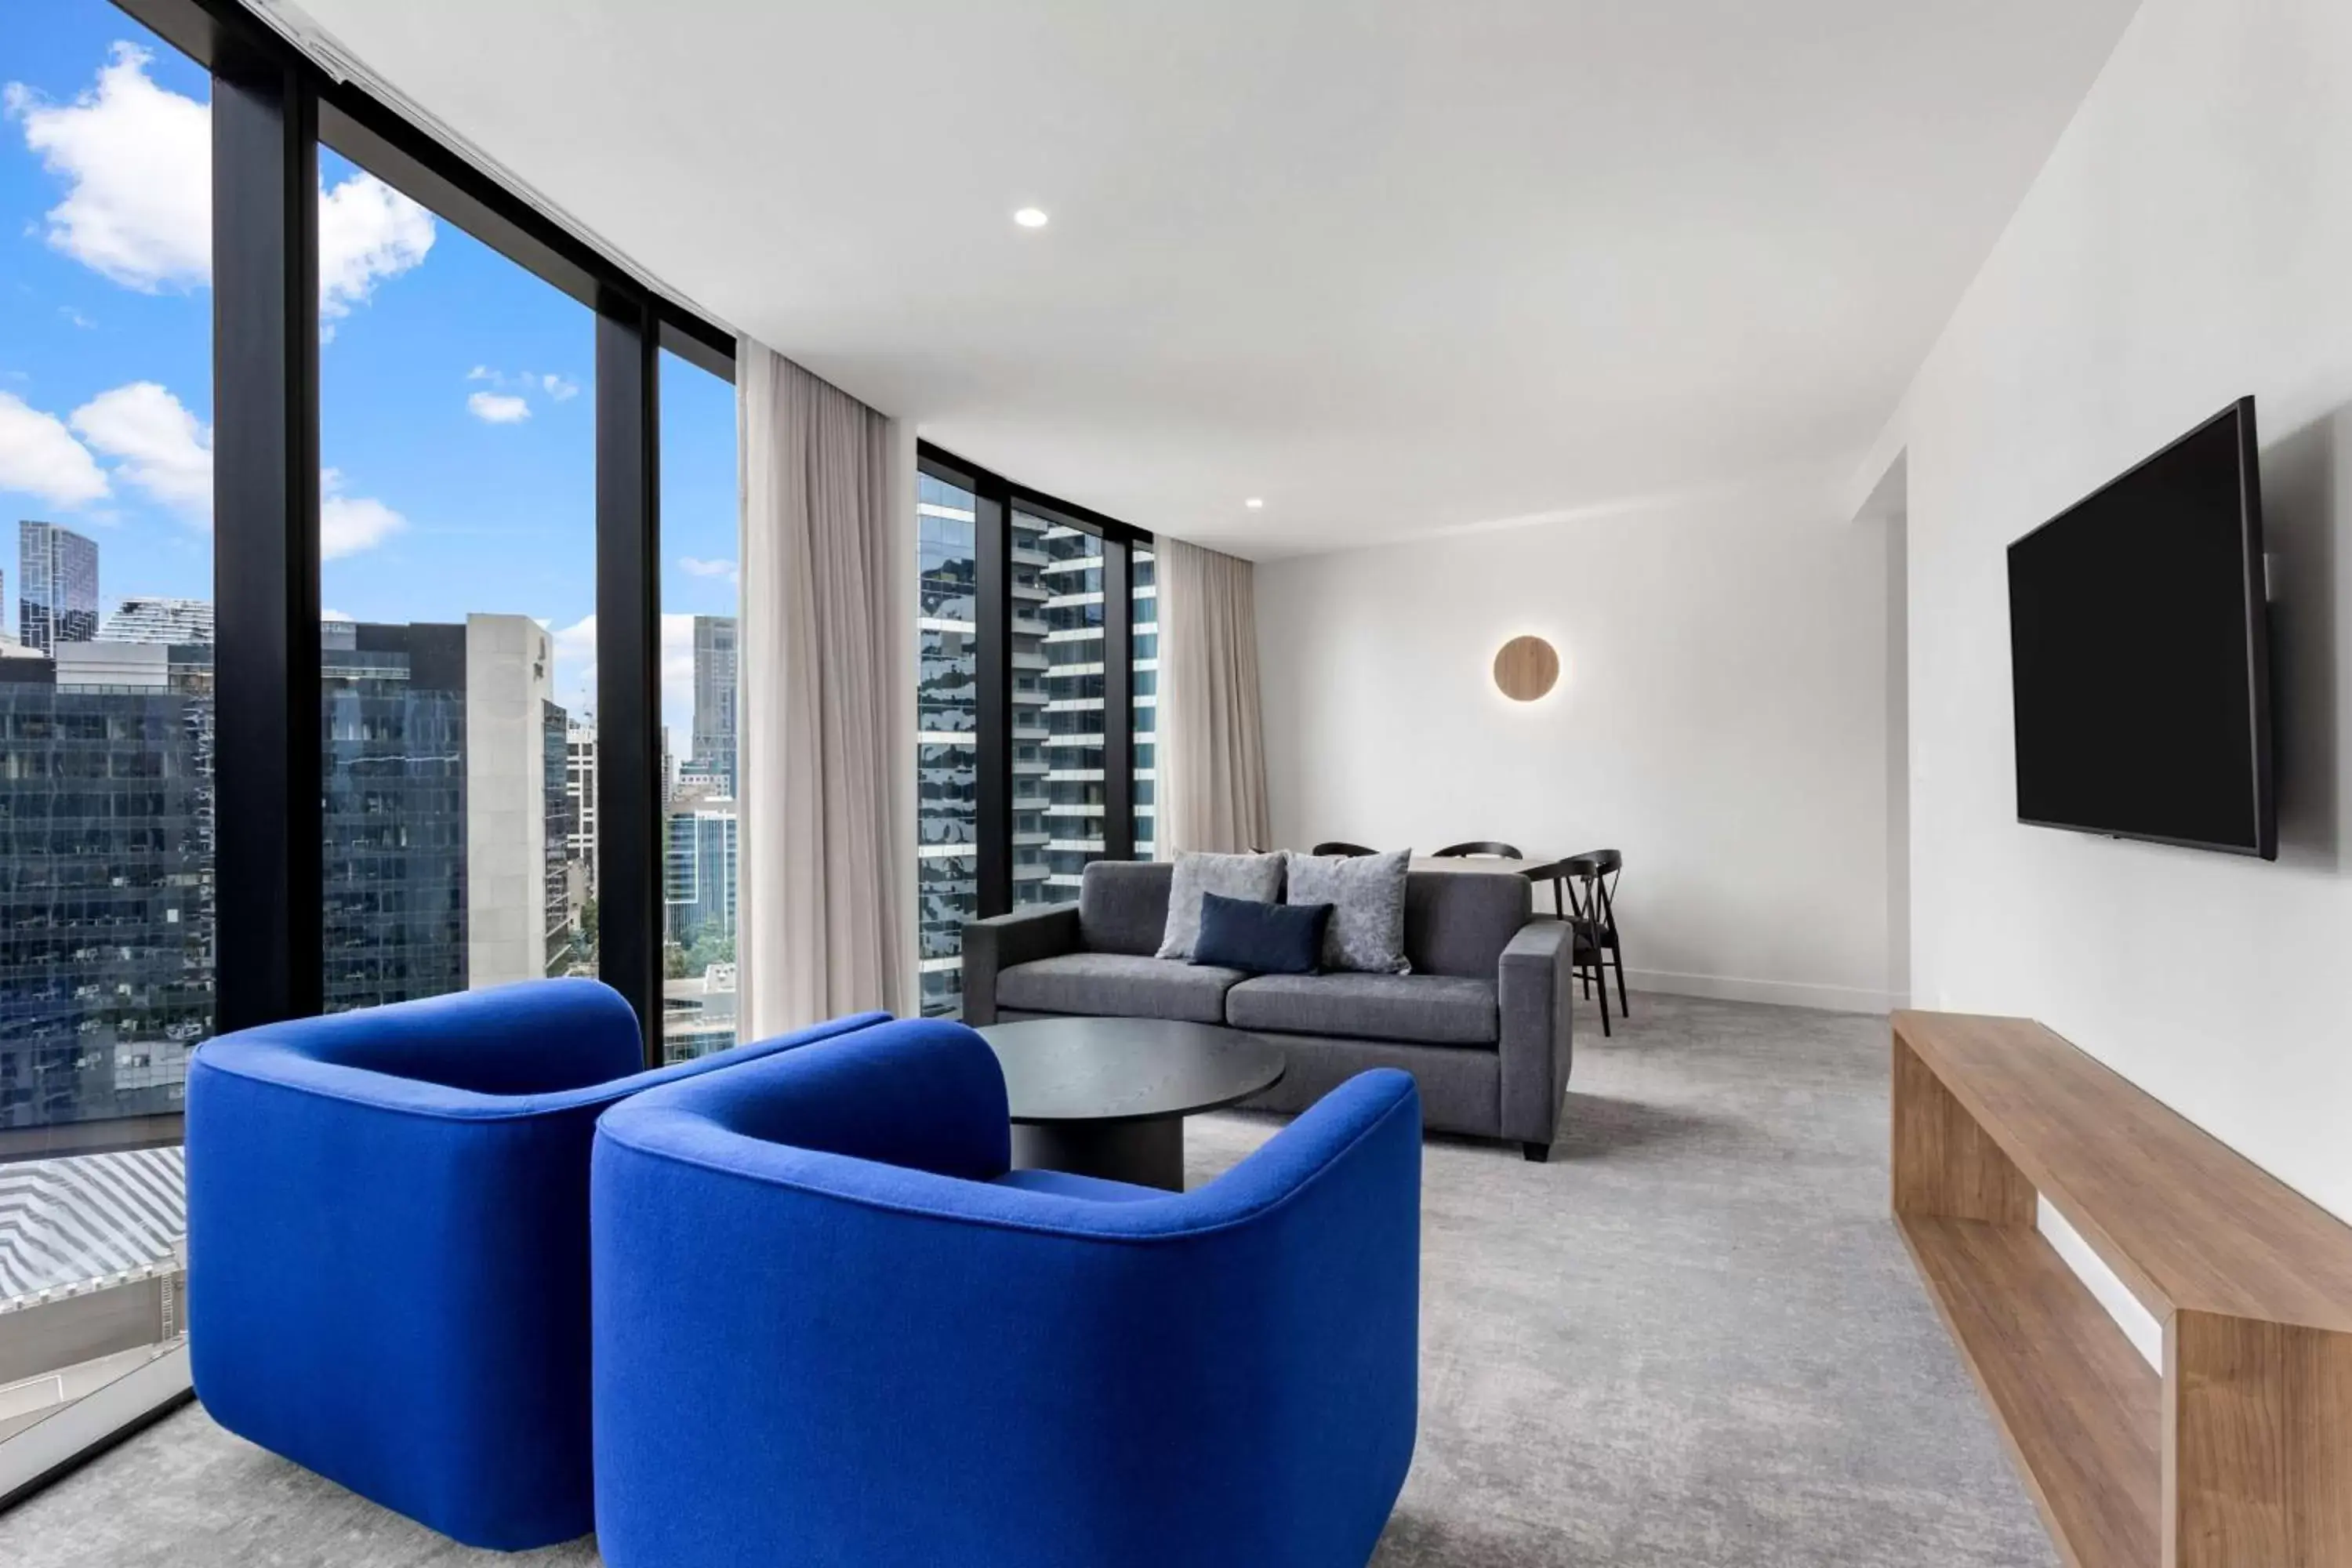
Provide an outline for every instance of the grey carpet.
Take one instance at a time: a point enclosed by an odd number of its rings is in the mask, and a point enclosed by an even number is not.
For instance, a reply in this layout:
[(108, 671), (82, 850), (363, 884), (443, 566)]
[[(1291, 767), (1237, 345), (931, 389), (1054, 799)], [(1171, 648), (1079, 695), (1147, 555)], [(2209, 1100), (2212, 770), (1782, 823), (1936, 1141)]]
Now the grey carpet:
[[(1565, 1140), (1549, 1165), (1526, 1164), (1514, 1148), (1433, 1139), (1426, 1154), (1423, 1423), (1413, 1471), (1375, 1562), (1379, 1568), (2050, 1568), (2057, 1560), (1885, 1215), (1885, 1026), (1880, 1019), (1648, 996), (1612, 1041), (1581, 1029)], [(590, 1542), (508, 1559), (465, 1551), (227, 1436), (191, 1407), (0, 1518), (0, 1561), (17, 1568), (290, 1568), (477, 1563), (594, 1564)], [(1191, 1179), (1204, 1181), (1250, 1152), (1279, 1125), (1270, 1119), (1227, 1114), (1192, 1123)]]

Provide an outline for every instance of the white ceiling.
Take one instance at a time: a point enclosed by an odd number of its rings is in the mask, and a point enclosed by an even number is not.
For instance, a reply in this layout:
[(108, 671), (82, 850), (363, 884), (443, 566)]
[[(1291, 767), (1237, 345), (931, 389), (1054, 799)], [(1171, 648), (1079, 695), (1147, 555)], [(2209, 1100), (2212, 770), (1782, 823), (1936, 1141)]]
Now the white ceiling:
[[(300, 0), (304, 10), (382, 78), (682, 295), (970, 458), (1129, 521), (1261, 557), (1721, 485), (1851, 458), (1870, 443), (2122, 30), (2130, 0)], [(1011, 210), (1034, 202), (1053, 216), (1042, 232), (1015, 227)]]

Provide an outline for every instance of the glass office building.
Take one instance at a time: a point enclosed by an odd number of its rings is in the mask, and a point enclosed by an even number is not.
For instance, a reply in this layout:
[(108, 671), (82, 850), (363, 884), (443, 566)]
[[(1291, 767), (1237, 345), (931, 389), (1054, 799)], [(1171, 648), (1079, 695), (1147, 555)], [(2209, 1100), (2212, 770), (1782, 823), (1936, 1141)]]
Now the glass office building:
[(20, 521), (18, 638), (36, 652), (49, 653), (58, 644), (89, 641), (97, 636), (99, 621), (99, 560), (97, 544), (89, 538), (49, 521)]

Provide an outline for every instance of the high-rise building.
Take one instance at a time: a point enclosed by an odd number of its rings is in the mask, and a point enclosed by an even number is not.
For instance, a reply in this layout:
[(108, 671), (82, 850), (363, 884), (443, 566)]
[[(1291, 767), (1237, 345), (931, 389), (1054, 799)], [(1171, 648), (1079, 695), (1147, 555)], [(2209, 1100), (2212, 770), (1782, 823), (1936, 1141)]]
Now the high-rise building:
[(919, 962), (921, 1008), (928, 1015), (954, 1016), (961, 1007), (961, 933), (963, 921), (978, 913), (977, 777), (979, 647), (977, 621), (977, 501), (971, 491), (927, 473), (918, 480), (919, 563), (917, 747)]
[(569, 850), (575, 830), (567, 790), (569, 718), (551, 700), (551, 652), (545, 629), (529, 616), (472, 615), (464, 625), (324, 625), (327, 1003), (331, 1011), (571, 971), (576, 958), (578, 899)]
[(1048, 882), (1046, 808), (1050, 804), (1046, 675), (1048, 670), (1046, 603), (1051, 595), (1041, 574), (1048, 561), (1045, 542), (1047, 524), (1016, 509), (1012, 513), (1008, 543), (1012, 600), (1009, 636), (1012, 684), (1011, 760), (1013, 898), (1016, 907), (1053, 902), (1062, 896)]
[(212, 1028), (214, 675), (210, 647), (65, 642), (49, 657), (0, 658), (0, 1127), (36, 1126), (178, 1110), (187, 1054)]
[(672, 808), (667, 819), (667, 851), (664, 860), (664, 887), (669, 941), (690, 951), (699, 944), (731, 962), (737, 908), (737, 815), (734, 802), (721, 797)]
[(329, 622), (321, 627), (325, 875), (325, 1001), (330, 1012), (457, 990), (467, 985), (468, 954), (467, 627), (450, 625), (388, 625)]
[(26, 646), (46, 654), (60, 644), (95, 639), (99, 624), (99, 557), (95, 542), (54, 523), (24, 519), (20, 522), (19, 637)]
[(696, 616), (693, 619), (694, 705), (688, 768), (723, 781), (722, 794), (732, 799), (737, 794), (738, 621), (732, 616)]
[(572, 833), (567, 847), (570, 858), (583, 867), (587, 898), (595, 896), (597, 857), (597, 731), (593, 717), (572, 721), (566, 733), (566, 793), (572, 802)]
[(97, 640), (108, 642), (180, 644), (211, 644), (214, 640), (214, 610), (210, 601), (162, 597), (124, 598), (106, 617), (97, 633)]
[(1021, 599), (1021, 569), (1014, 570), (1016, 665), (1022, 638), (1021, 619), (1024, 607), (1043, 621), (1043, 633), (1034, 640), (1043, 663), (1036, 698), (1025, 703), (1016, 675), (1014, 723), (1016, 765), (1024, 741), (1024, 719), (1043, 762), (1044, 805), (1036, 818), (1043, 838), (1043, 882), (1021, 880), (1020, 811), (1016, 805), (1015, 903), (1075, 901), (1086, 862), (1101, 858), (1106, 849), (1104, 548), (1099, 537), (1068, 526), (1024, 517), (1015, 510), (1013, 545), (1017, 555), (1024, 544), (1042, 560), (1034, 569), (1036, 597), (1025, 607)]

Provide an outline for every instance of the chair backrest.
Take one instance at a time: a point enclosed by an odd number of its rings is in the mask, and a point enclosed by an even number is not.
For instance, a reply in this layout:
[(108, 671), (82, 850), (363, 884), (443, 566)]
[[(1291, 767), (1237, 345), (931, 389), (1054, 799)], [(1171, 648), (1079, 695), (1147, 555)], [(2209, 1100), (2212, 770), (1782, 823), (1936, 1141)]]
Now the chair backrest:
[(1622, 866), (1622, 854), (1615, 849), (1601, 849), (1566, 858), (1561, 864), (1568, 888), (1572, 916), (1606, 932), (1614, 933), (1614, 894)]
[(1493, 857), (1515, 859), (1525, 858), (1519, 847), (1498, 841), (1467, 841), (1434, 850), (1434, 858), (1454, 858)]
[(635, 1013), (615, 990), (590, 978), (534, 979), (355, 1010), (292, 1019), (217, 1037), (198, 1049), (198, 1058), (217, 1065), (275, 1053), (472, 1095), (523, 1098), (583, 1089), (633, 1075), (643, 1068), (643, 1045)]
[(1157, 952), (1166, 928), (1173, 870), (1172, 862), (1097, 860), (1084, 867), (1078, 901), (1081, 941), (1086, 951), (1146, 956)]
[(1378, 852), (1369, 847), (1344, 841), (1325, 841), (1315, 846), (1310, 853), (1317, 857), (1339, 857), (1354, 858), (1370, 856)]

